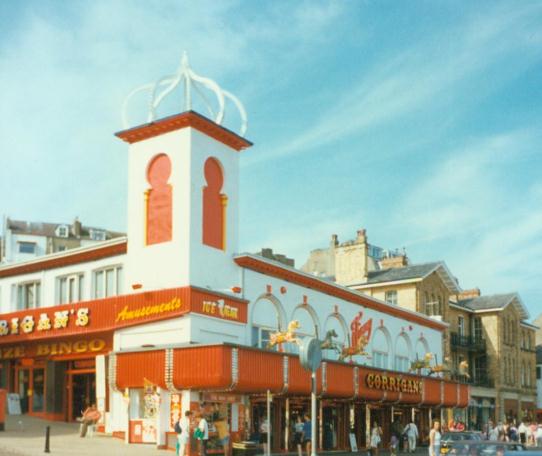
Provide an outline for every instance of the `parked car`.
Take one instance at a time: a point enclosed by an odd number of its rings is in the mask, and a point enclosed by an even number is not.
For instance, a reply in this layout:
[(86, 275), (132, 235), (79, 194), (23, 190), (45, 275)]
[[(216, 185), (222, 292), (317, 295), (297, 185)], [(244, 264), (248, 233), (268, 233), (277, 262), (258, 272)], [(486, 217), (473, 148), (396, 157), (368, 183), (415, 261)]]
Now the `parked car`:
[(449, 440), (441, 442), (441, 455), (472, 456), (504, 456), (505, 451), (506, 452), (526, 451), (526, 447), (522, 443), (512, 442), (491, 441), (483, 440)]
[(449, 441), (456, 441), (463, 440), (476, 441), (483, 440), (481, 432), (471, 431), (452, 431), (450, 432), (443, 432), (441, 439), (442, 442)]

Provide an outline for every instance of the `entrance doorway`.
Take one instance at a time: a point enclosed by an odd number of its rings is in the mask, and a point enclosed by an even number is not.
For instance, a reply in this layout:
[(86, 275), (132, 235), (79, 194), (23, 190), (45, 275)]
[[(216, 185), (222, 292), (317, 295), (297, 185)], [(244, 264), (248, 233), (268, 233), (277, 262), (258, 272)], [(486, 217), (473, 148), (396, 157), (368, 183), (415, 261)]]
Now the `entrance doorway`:
[(20, 399), (21, 411), (24, 414), (29, 412), (29, 393), (31, 393), (30, 386), (30, 376), (31, 368), (20, 368), (17, 372), (16, 379), (17, 382), (16, 387), (16, 391), (19, 395)]
[(21, 413), (39, 414), (44, 412), (45, 402), (45, 368), (42, 366), (36, 366), (34, 367), (17, 367), (16, 372), (16, 391), (20, 396)]
[(96, 401), (96, 384), (95, 373), (94, 370), (91, 372), (68, 372), (68, 379), (69, 403), (68, 417), (68, 421), (75, 421), (80, 417), (85, 409)]

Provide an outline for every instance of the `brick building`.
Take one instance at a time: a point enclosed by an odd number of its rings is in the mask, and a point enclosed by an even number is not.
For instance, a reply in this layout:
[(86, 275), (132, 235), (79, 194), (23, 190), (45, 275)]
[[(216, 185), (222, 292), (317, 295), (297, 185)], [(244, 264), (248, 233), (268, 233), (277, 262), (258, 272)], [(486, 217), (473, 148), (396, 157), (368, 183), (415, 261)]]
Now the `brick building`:
[[(536, 405), (535, 356), (534, 352), (536, 327), (528, 323), (529, 315), (518, 293), (499, 295), (481, 296), (478, 289), (463, 291), (443, 261), (420, 264), (410, 264), (404, 252), (388, 251), (368, 243), (366, 230), (358, 230), (356, 239), (340, 243), (334, 234), (328, 248), (313, 250), (301, 269), (319, 275), (324, 275), (344, 285), (391, 304), (428, 315), (434, 319), (448, 323), (448, 330), (443, 333), (443, 350), (452, 376), (457, 375), (460, 362), (467, 361), (469, 365), (469, 378), (461, 379), (472, 385), (469, 411), (463, 418), (478, 428), (489, 419), (519, 418), (532, 416)], [(449, 411), (449, 418), (456, 412)]]

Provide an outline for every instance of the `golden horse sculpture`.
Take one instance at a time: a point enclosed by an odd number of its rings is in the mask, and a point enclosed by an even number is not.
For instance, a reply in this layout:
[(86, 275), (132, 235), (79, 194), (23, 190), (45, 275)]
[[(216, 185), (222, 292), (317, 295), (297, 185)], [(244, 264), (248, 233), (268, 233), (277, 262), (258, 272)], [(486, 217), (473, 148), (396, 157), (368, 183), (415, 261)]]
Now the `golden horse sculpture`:
[(450, 373), (451, 371), (450, 365), (450, 361), (449, 357), (444, 357), (443, 363), (438, 365), (438, 361), (436, 361), (437, 363), (429, 368), (430, 370), (429, 375), (441, 373)]
[(270, 335), (270, 339), (267, 345), (267, 348), (271, 348), (279, 344), (288, 343), (294, 343), (299, 344), (299, 340), (296, 336), (296, 330), (300, 328), (300, 324), (298, 320), (293, 320), (289, 322), (286, 332), (279, 331)]
[(469, 366), (468, 362), (465, 360), (459, 363), (458, 368), (456, 373), (458, 376), (465, 377), (470, 380), (469, 370)]
[(411, 363), (410, 367), (409, 372), (413, 372), (418, 371), (418, 374), (421, 369), (429, 369), (431, 368), (430, 363), (431, 362), (433, 358), (433, 354), (431, 353), (426, 353), (423, 359), (419, 360), (420, 359), (417, 359)]
[(344, 361), (346, 358), (350, 358), (350, 362), (352, 359), (355, 355), (364, 356), (370, 358), (369, 353), (364, 350), (368, 344), (369, 340), (365, 335), (361, 335), (358, 340), (356, 346), (346, 347), (342, 348), (339, 358), (340, 361)]
[(434, 365), (430, 369), (429, 375), (436, 373), (449, 373), (456, 376), (464, 377), (468, 379), (470, 378), (469, 372), (469, 363), (465, 360), (460, 362), (457, 369), (453, 369), (450, 364), (450, 359), (446, 356), (443, 363)]

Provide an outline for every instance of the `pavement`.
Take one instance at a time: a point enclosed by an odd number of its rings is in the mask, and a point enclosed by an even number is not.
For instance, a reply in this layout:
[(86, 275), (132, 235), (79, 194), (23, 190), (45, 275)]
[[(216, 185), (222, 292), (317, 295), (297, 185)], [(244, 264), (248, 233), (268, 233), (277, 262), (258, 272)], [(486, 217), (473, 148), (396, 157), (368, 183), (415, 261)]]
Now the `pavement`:
[(79, 423), (53, 422), (27, 416), (16, 416), (6, 415), (5, 432), (0, 432), (0, 456), (43, 456), (45, 447), (45, 429), (48, 424), (51, 428), (50, 435), (50, 454), (58, 456), (156, 456), (173, 454), (175, 453), (156, 449), (155, 444), (126, 444), (120, 439), (96, 433), (93, 437), (79, 438)]
[[(46, 426), (50, 426), (50, 454), (56, 456), (154, 456), (173, 455), (173, 451), (158, 450), (154, 444), (126, 444), (123, 440), (97, 433), (93, 437), (79, 438), (79, 423), (52, 422), (29, 416), (14, 416), (6, 415), (5, 431), (0, 433), (0, 456), (43, 456), (45, 447), (45, 432)], [(334, 452), (319, 452), (318, 454), (324, 456), (352, 456), (352, 452)], [(415, 455), (420, 456), (427, 456), (427, 447), (417, 448)], [(389, 456), (389, 450), (379, 450), (379, 456)], [(360, 456), (367, 456), (367, 451), (363, 449), (356, 453)], [(297, 456), (297, 453), (283, 454), (274, 456)], [(398, 456), (412, 456), (407, 453), (399, 453)]]
[[(126, 444), (123, 440), (97, 433), (93, 437), (79, 438), (79, 423), (53, 422), (25, 415), (17, 416), (6, 415), (5, 432), (0, 432), (0, 456), (43, 456), (45, 447), (45, 432), (46, 426), (50, 426), (50, 454), (56, 456), (162, 456), (173, 455), (173, 451), (158, 450), (154, 444)], [(319, 456), (340, 456), (353, 455), (349, 452), (318, 452)], [(418, 454), (427, 455), (427, 448), (422, 448)], [(367, 451), (361, 450), (357, 454), (363, 456), (367, 456)], [(390, 453), (381, 449), (380, 456), (386, 456)], [(297, 456), (297, 452), (288, 454), (282, 454), (279, 456)]]

